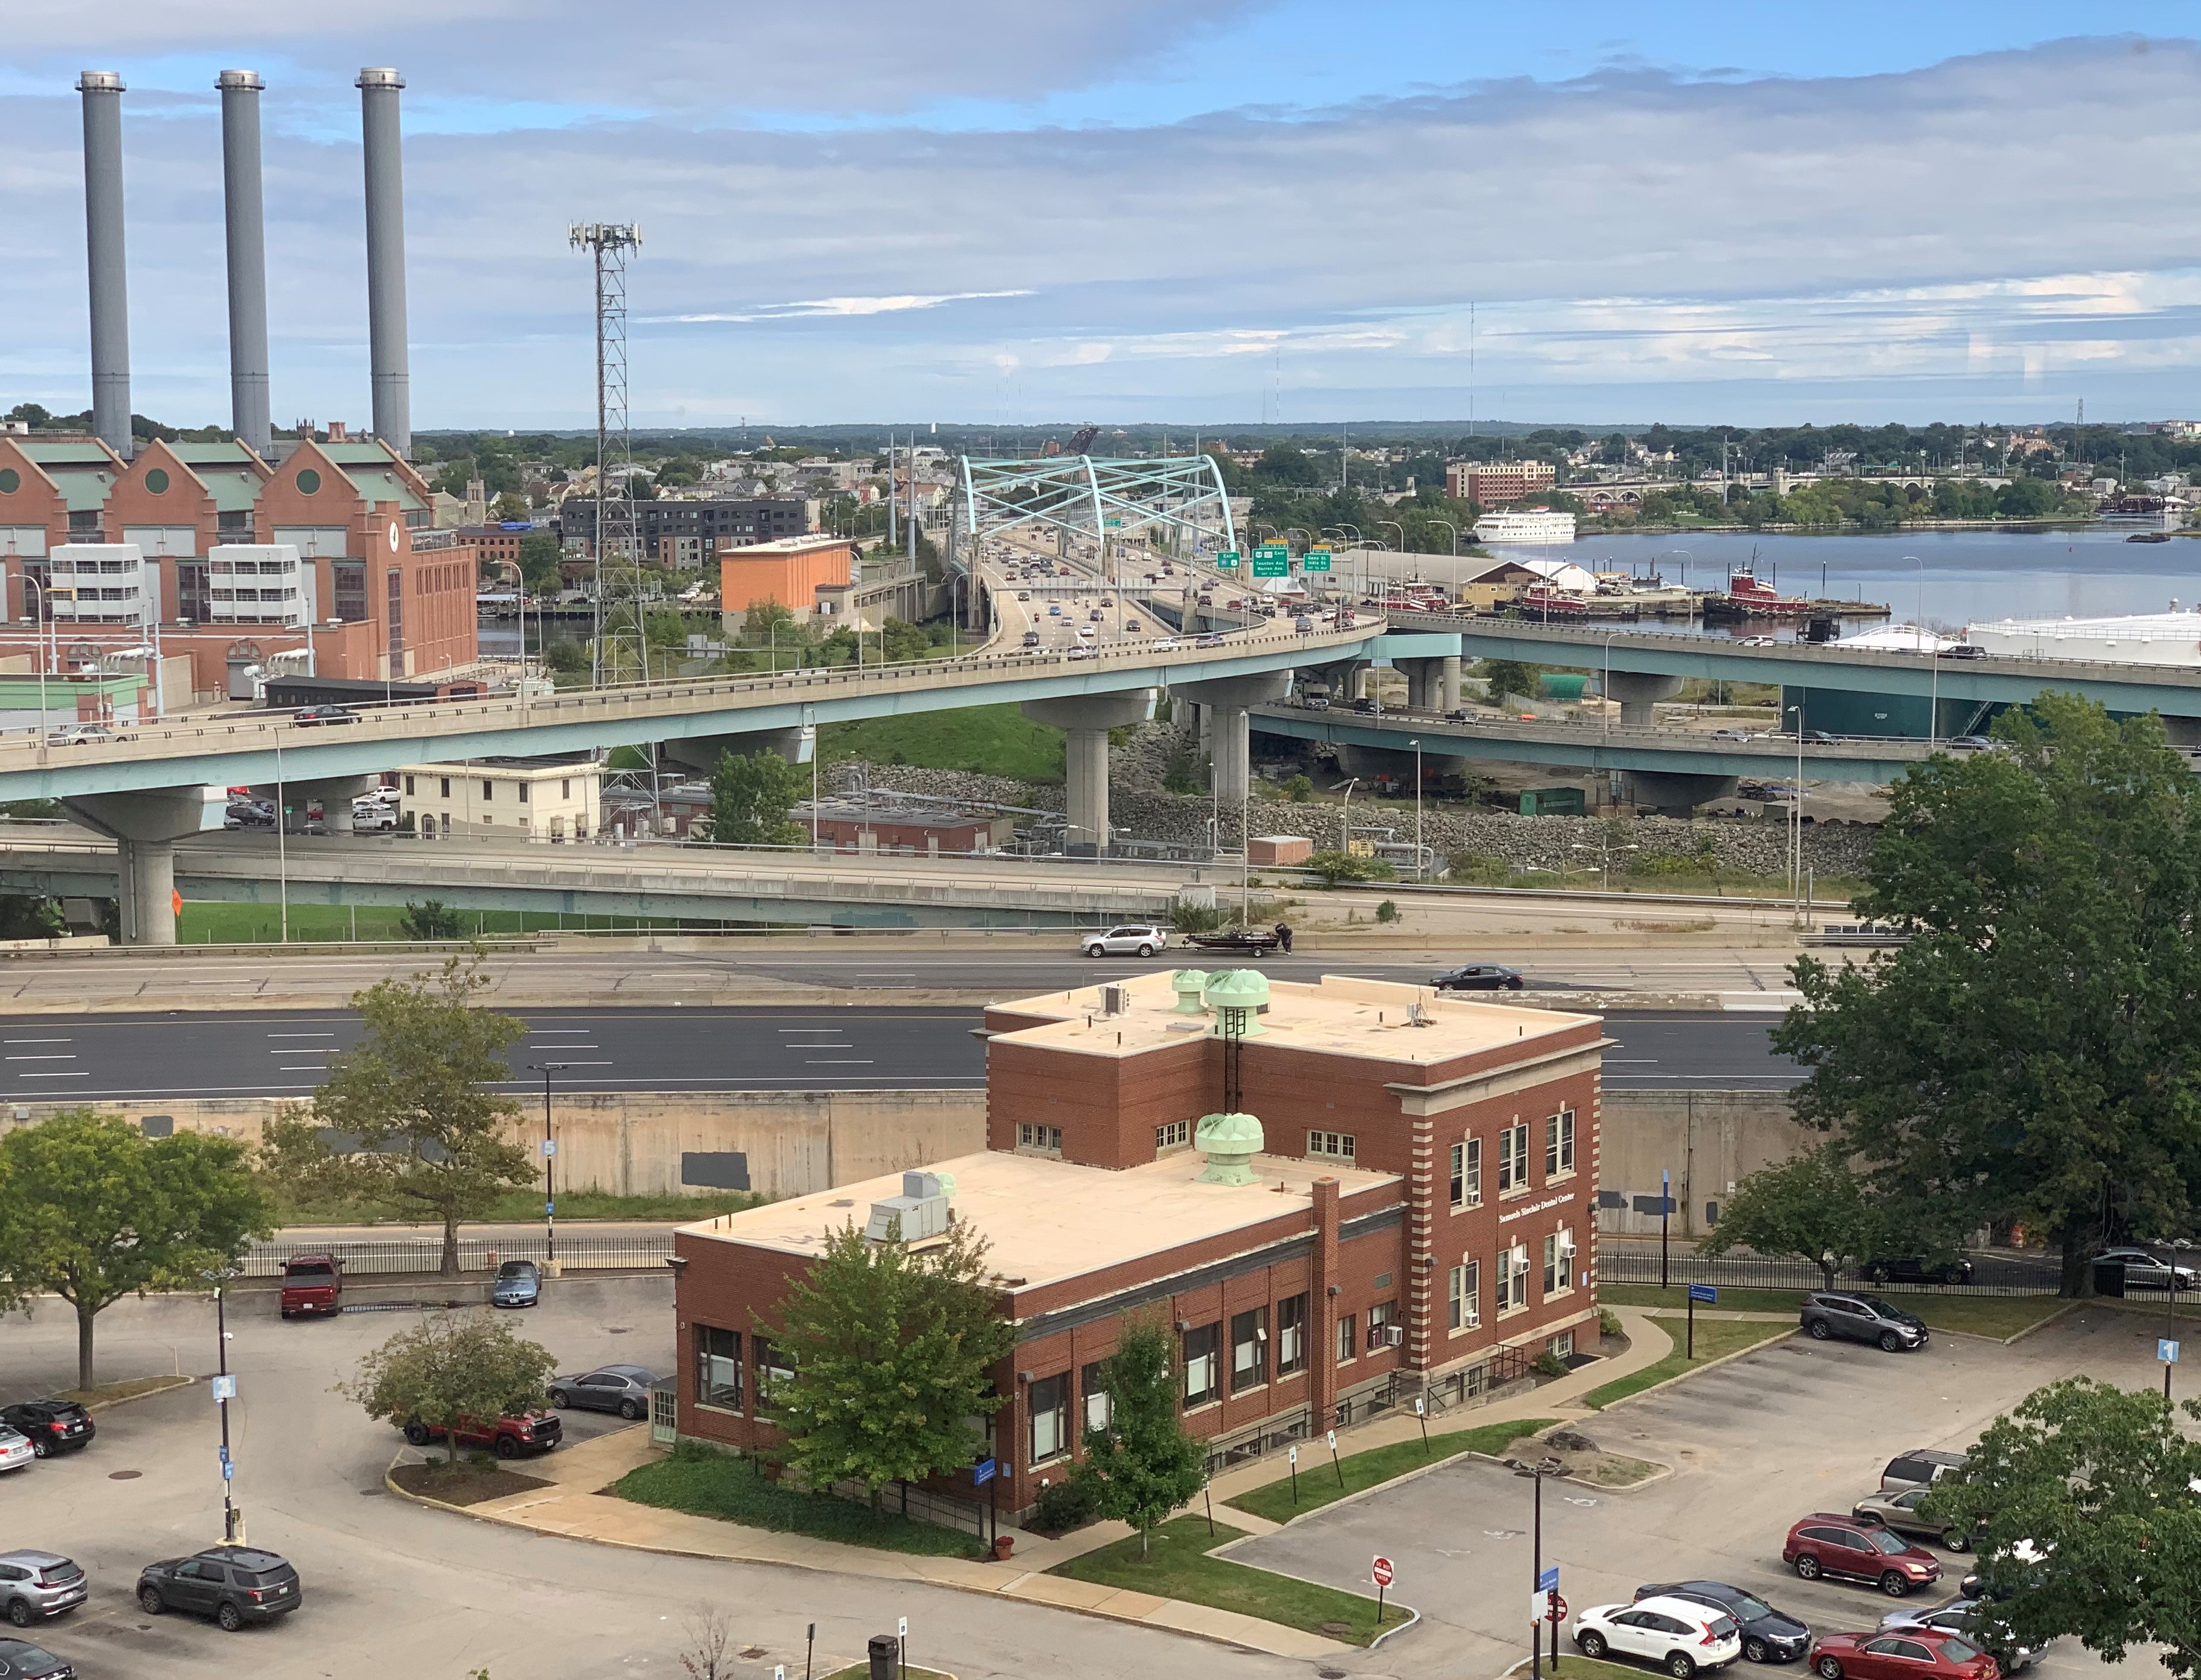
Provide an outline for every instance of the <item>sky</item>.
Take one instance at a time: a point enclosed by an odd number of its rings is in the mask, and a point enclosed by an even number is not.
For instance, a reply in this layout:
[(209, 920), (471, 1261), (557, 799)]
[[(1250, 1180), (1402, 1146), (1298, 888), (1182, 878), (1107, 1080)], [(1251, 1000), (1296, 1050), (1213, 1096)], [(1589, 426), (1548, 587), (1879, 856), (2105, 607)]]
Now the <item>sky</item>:
[(2201, 14), (2185, 3), (1855, 0), (1841, 8), (1599, 0), (629, 0), (615, 8), (571, 0), (9, 0), (10, 55), (0, 67), (0, 189), (9, 244), (0, 298), (0, 411), (23, 400), (70, 412), (89, 405), (78, 72), (122, 72), (135, 407), (176, 424), (222, 422), (229, 408), (217, 71), (261, 73), (275, 419), (365, 421), (368, 407), (357, 69), (390, 64), (403, 72), (414, 426), (579, 427), (593, 424), (592, 282), (569, 223), (635, 222), (643, 240), (629, 271), (631, 416), (637, 425), (876, 423), (1285, 424), (1474, 419), (1582, 424), (2022, 420), (2200, 416)]

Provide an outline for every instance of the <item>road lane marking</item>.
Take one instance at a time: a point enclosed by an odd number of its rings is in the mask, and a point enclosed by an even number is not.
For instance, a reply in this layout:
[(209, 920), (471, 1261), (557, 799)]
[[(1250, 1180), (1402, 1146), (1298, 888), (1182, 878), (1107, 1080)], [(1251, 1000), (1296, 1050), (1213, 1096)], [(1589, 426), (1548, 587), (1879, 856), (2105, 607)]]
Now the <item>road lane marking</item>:
[(264, 1035), (271, 1039), (334, 1039), (337, 1035), (333, 1031), (322, 1032), (269, 1033)]
[(8, 1062), (28, 1062), (77, 1059), (75, 1053), (47, 1053), (47, 1054), (9, 1056), (5, 1058)]
[(9, 1045), (26, 1044), (45, 1044), (73, 1042), (73, 1038), (66, 1037), (54, 1038), (15, 1039), (5, 1039), (4, 1043)]
[(826, 1058), (809, 1061), (805, 1065), (874, 1065), (872, 1059), (843, 1058)]
[(78, 1072), (57, 1072), (25, 1073), (17, 1077), (25, 1080), (62, 1078), (89, 1078), (91, 1074), (88, 1070)]

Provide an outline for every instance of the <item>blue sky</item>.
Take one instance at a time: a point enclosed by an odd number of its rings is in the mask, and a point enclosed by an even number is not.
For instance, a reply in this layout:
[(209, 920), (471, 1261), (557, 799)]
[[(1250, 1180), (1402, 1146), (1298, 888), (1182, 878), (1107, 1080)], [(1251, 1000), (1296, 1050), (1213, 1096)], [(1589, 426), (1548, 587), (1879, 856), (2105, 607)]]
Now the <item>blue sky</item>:
[(415, 424), (581, 425), (591, 413), (587, 272), (564, 238), (571, 220), (637, 220), (646, 243), (632, 272), (634, 413), (642, 423), (1171, 420), (1190, 424), (1479, 417), (1593, 422), (1973, 419), (2134, 418), (2201, 413), (2201, 256), (2196, 256), (2201, 56), (2192, 5), (1858, 4), (1836, 8), (1392, 0), (1100, 0), (1046, 9), (1019, 0), (819, 0), (802, 9), (710, 0), (629, 0), (611, 28), (582, 0), (396, 0), (341, 9), (284, 0), (119, 0), (93, 13), (64, 0), (15, 0), (15, 49), (0, 74), (0, 198), (11, 207), (10, 333), (0, 336), (0, 401), (86, 402), (77, 69), (125, 73), (137, 407), (180, 421), (218, 420), (227, 407), (215, 70), (238, 65), (264, 74), (275, 406), (279, 418), (362, 419), (367, 404), (355, 73), (365, 62), (405, 71)]

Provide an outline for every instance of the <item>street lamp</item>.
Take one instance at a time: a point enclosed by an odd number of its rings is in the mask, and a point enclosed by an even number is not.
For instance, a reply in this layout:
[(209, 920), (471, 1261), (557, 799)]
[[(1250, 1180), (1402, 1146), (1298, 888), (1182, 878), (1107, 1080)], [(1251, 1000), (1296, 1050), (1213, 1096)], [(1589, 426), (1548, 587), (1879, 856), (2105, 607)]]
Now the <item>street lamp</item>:
[(34, 656), (38, 663), (40, 705), (38, 728), (42, 745), (48, 724), (45, 620), (48, 616), (48, 596), (44, 584), (26, 573), (21, 580), (26, 589), (37, 589), (39, 593), (38, 610), (33, 618), (36, 653)]
[[(2194, 1245), (2189, 1239), (2177, 1238), (2165, 1245), (2174, 1250), (2174, 1256), (2168, 1268), (2165, 1340), (2175, 1340), (2175, 1316), (2180, 1269), (2177, 1262), (2178, 1256), (2192, 1250)], [(2167, 1405), (2171, 1400), (2171, 1364), (2167, 1359), (2164, 1362), (2164, 1398)]]
[[(1517, 1458), (1508, 1461), (1516, 1476), (1533, 1479), (1535, 1486), (1533, 1530), (1532, 1604), (1545, 1601), (1542, 1595), (1553, 1589), (1545, 1588), (1541, 1542), (1541, 1484), (1546, 1478), (1564, 1473), (1563, 1466), (1555, 1459), (1547, 1457), (1533, 1466)], [(1537, 1619), (1531, 1619), (1532, 1676), (1541, 1677), (1541, 1627)], [(1546, 1617), (1541, 1619), (1552, 1627), (1552, 1666), (1557, 1669), (1557, 1624)]]
[(1783, 715), (1793, 715), (1795, 720), (1796, 763), (1791, 817), (1792, 892), (1798, 899), (1797, 915), (1803, 913), (1800, 900), (1803, 875), (1801, 852), (1801, 821), (1804, 796), (1803, 781), (1803, 749), (1805, 728), (1803, 708), (1800, 705), (1785, 707)]
[(1344, 785), (1344, 799), (1341, 819), (1341, 853), (1350, 853), (1349, 804), (1352, 792), (1359, 777), (1347, 779)]
[[(1610, 893), (1610, 855), (1612, 849), (1609, 834), (1605, 837), (1602, 848), (1601, 873), (1604, 891)], [(1589, 850), (1595, 849), (1585, 843), (1575, 843), (1570, 850)], [(1624, 852), (1640, 849), (1638, 845), (1629, 844), (1618, 848)]]
[(227, 1403), (232, 1389), (226, 1367), (226, 1284), (239, 1274), (234, 1267), (202, 1269), (201, 1276), (213, 1284), (217, 1310), (218, 1349), (218, 1376), (214, 1396), (218, 1407), (221, 1436), (220, 1455), (223, 1478), (224, 1543), (236, 1543), (239, 1538), (239, 1523), (232, 1493), (232, 1464), (231, 1455)]
[(555, 1062), (534, 1065), (543, 1075), (543, 1109), (544, 1128), (542, 1149), (546, 1176), (545, 1203), (546, 1251), (544, 1269), (547, 1274), (555, 1274), (555, 1143), (552, 1134), (552, 1102), (551, 1075), (555, 1072), (566, 1070), (571, 1064)]
[(1425, 857), (1423, 846), (1423, 767), (1422, 744), (1419, 738), (1411, 738), (1409, 744), (1415, 752), (1415, 843), (1416, 846), (1415, 871), (1417, 882), (1426, 880)]

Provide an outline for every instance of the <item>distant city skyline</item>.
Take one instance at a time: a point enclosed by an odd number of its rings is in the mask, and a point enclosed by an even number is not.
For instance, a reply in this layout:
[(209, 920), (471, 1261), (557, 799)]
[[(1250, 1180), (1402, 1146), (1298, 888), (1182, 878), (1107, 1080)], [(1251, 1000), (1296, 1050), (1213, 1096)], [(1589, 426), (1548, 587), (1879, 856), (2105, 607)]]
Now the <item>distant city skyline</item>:
[(2191, 157), (2201, 132), (2201, 55), (2189, 6), (2114, 3), (2086, 15), (2097, 36), (2069, 39), (2069, 9), (2029, 3), (1900, 7), (1873, 0), (1811, 18), (1727, 4), (1506, 9), (1377, 0), (1347, 9), (1308, 0), (1125, 0), (1058, 10), (977, 0), (920, 11), (860, 0), (799, 9), (635, 0), (609, 32), (572, 0), (401, 0), (343, 16), (241, 0), (191, 9), (128, 0), (99, 12), (23, 0), (0, 81), (0, 156), (13, 232), (0, 399), (73, 412), (89, 403), (77, 71), (124, 73), (134, 407), (176, 424), (228, 416), (216, 70), (259, 69), (264, 96), (273, 415), (366, 423), (368, 407), (355, 72), (371, 62), (405, 72), (414, 427), (577, 428), (592, 414), (588, 270), (564, 238), (571, 220), (638, 221), (645, 242), (631, 271), (633, 416), (637, 425), (828, 424), (907, 413), (963, 424), (1337, 424), (1492, 419), (1567, 425), (2069, 420), (2134, 421), (2201, 411), (2201, 272)]

